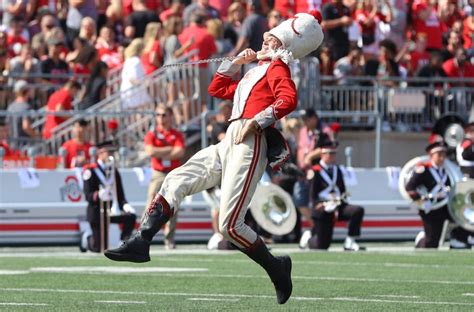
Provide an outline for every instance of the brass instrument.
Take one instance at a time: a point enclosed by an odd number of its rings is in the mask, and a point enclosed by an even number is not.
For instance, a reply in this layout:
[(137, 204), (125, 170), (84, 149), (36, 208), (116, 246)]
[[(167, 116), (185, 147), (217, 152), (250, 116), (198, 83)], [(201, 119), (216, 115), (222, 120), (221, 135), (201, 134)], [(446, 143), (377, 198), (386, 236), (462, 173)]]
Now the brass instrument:
[[(474, 179), (465, 178), (457, 165), (453, 162), (449, 160), (445, 160), (444, 167), (448, 175), (450, 181), (451, 187), (446, 187), (443, 191), (449, 194), (440, 200), (431, 194), (426, 190), (421, 189), (417, 190), (422, 196), (422, 200), (429, 200), (431, 203), (431, 210), (437, 209), (448, 204), (448, 210), (455, 223), (460, 226), (469, 231), (474, 231)], [(421, 162), (425, 162), (429, 160), (429, 156), (420, 156), (412, 159), (404, 165), (400, 173), (399, 182), (399, 191), (403, 198), (409, 201), (413, 201), (406, 190), (406, 185), (411, 175), (415, 169), (417, 163)], [(416, 201), (412, 204), (419, 209), (423, 209), (422, 205), (423, 201)]]
[(296, 208), (290, 195), (280, 187), (278, 185), (268, 182), (260, 182), (252, 199), (250, 205), (250, 209), (255, 220), (264, 230), (274, 235), (285, 235), (291, 232), (296, 224), (297, 218)]
[[(250, 210), (255, 221), (266, 231), (274, 235), (286, 235), (292, 231), (296, 223), (297, 213), (291, 197), (287, 192), (277, 185), (269, 182), (260, 182), (250, 203)], [(204, 190), (203, 195), (204, 199), (212, 209), (218, 209), (220, 205), (220, 199), (217, 193), (214, 191), (210, 193)]]

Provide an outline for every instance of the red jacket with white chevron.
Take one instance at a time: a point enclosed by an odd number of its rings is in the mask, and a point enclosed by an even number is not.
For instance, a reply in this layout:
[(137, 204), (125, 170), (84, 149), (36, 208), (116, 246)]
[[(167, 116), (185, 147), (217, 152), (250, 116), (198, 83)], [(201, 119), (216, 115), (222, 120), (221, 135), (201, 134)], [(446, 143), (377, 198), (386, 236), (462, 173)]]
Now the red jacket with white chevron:
[(250, 119), (256, 117), (257, 121), (263, 129), (271, 125), (277, 120), (292, 112), (297, 107), (297, 94), (295, 85), (291, 77), (289, 66), (281, 60), (278, 59), (274, 61), (260, 62), (259, 65), (249, 70), (241, 80), (234, 80), (232, 77), (240, 71), (241, 66), (228, 61), (222, 63), (212, 81), (208, 89), (209, 95), (223, 99), (233, 100), (234, 104), (231, 120), (240, 119)]

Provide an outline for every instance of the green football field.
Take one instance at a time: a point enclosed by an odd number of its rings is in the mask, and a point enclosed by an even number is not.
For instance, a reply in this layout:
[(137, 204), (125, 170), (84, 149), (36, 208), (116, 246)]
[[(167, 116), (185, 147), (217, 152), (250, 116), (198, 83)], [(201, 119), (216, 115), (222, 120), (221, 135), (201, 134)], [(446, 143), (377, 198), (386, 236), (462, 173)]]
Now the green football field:
[(309, 311), (474, 311), (474, 251), (414, 251), (411, 243), (388, 244), (373, 243), (368, 245), (368, 251), (356, 253), (340, 252), (341, 246), (336, 244), (329, 252), (300, 251), (292, 245), (277, 245), (271, 247), (275, 254), (289, 253), (293, 260), (293, 295), (286, 305), (280, 306), (276, 303), (273, 286), (263, 270), (238, 252), (208, 252), (203, 245), (179, 245), (176, 251), (165, 251), (161, 245), (152, 246), (152, 261), (145, 264), (137, 264), (113, 262), (100, 255), (79, 253), (77, 249), (70, 247), (0, 248), (0, 311), (228, 311), (276, 311), (280, 310)]

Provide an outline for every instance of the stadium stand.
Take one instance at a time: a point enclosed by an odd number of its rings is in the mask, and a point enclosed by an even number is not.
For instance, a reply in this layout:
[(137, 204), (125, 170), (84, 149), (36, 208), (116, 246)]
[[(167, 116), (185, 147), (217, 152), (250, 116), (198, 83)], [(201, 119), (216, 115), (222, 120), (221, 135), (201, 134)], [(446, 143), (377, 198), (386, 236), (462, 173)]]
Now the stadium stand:
[[(58, 155), (60, 146), (70, 138), (74, 120), (85, 119), (91, 123), (91, 142), (99, 142), (110, 135), (107, 125), (111, 119), (119, 122), (114, 134), (121, 144), (129, 149), (130, 163), (139, 163), (142, 146), (132, 142), (141, 142), (150, 125), (151, 115), (156, 104), (163, 103), (173, 107), (177, 121), (191, 144), (201, 140), (202, 125), (215, 107), (214, 100), (204, 94), (203, 81), (208, 81), (218, 64), (210, 62), (209, 71), (203, 71), (203, 66), (161, 67), (165, 64), (201, 59), (204, 54), (201, 38), (211, 38), (203, 35), (196, 37), (182, 36), (188, 21), (203, 17), (211, 22), (194, 26), (211, 33), (217, 50), (213, 56), (233, 56), (246, 47), (259, 46), (259, 34), (300, 12), (316, 9), (321, 11), (326, 38), (324, 47), (292, 68), (299, 93), (299, 108), (314, 108), (326, 123), (337, 122), (345, 129), (365, 129), (389, 132), (417, 132), (430, 129), (438, 118), (448, 113), (467, 115), (473, 103), (474, 67), (474, 3), (469, 0), (450, 1), (404, 0), (325, 0), (314, 3), (306, 0), (244, 1), (172, 1), (135, 0), (131, 1), (112, 0), (97, 2), (91, 0), (79, 1), (54, 0), (50, 1), (3, 1), (0, 33), (0, 116), (12, 130), (20, 120), (28, 120), (33, 133), (42, 133), (47, 114), (66, 120), (54, 129), (51, 138), (40, 142), (34, 138), (26, 140), (16, 131), (11, 131), (7, 140), (10, 146), (24, 156), (33, 147), (36, 154)], [(46, 111), (47, 100), (70, 79), (80, 82), (83, 90), (73, 99), (71, 111)], [(15, 100), (15, 85), (19, 80), (27, 82), (29, 111), (8, 109)], [(148, 96), (153, 100), (138, 107), (124, 109), (124, 86), (134, 88), (133, 97)], [(132, 40), (145, 35), (145, 53), (137, 52), (133, 60), (125, 62), (125, 52)], [(94, 70), (100, 60), (109, 68), (106, 79), (98, 79)], [(90, 103), (91, 96), (85, 96), (95, 93), (98, 103)], [(157, 23), (150, 30), (146, 31), (148, 23)], [(122, 77), (131, 78), (127, 85)]]

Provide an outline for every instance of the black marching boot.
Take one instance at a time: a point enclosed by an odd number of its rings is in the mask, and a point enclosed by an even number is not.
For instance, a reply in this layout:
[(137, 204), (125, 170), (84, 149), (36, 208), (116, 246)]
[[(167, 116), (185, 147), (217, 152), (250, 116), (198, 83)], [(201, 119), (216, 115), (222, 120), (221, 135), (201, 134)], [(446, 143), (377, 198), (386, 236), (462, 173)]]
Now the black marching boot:
[(115, 261), (127, 261), (140, 263), (150, 261), (149, 250), (151, 241), (155, 235), (170, 218), (173, 212), (165, 199), (160, 195), (155, 196), (155, 197), (145, 213), (138, 232), (116, 249), (105, 250), (104, 255), (108, 258)]
[(292, 285), (291, 274), (292, 264), (290, 256), (281, 256), (275, 257), (270, 253), (265, 244), (259, 237), (256, 241), (250, 248), (242, 251), (250, 258), (264, 268), (274, 285), (276, 291), (277, 301), (280, 304), (285, 304), (290, 297), (292, 292)]

